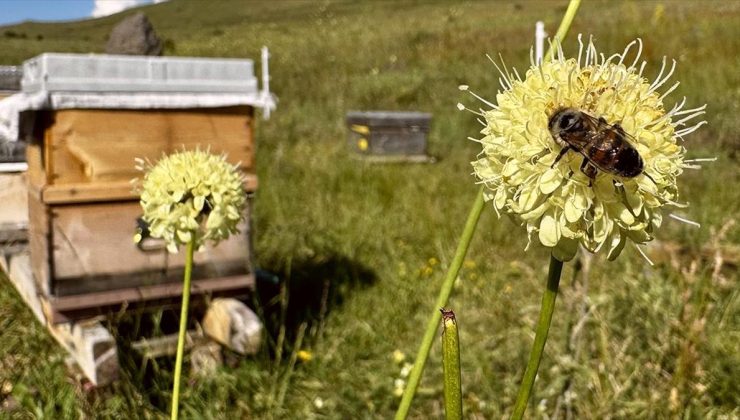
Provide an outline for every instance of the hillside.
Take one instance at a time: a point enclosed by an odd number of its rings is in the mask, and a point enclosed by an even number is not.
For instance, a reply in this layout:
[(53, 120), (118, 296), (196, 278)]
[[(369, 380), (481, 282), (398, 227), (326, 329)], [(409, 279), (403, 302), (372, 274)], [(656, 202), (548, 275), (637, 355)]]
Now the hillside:
[[(99, 19), (64, 23), (30, 23), (0, 27), (0, 64), (16, 64), (43, 52), (101, 52), (108, 32), (122, 17), (140, 10), (147, 14), (170, 55), (258, 58), (261, 45), (271, 48), (271, 88), (280, 100), (270, 121), (257, 120), (257, 162), (260, 187), (255, 199), (255, 251), (260, 268), (276, 273), (287, 283), (288, 311), (281, 317), (279, 299), (259, 302), (270, 330), (269, 344), (258, 357), (232, 363), (209, 380), (193, 379), (183, 396), (184, 416), (211, 418), (390, 418), (398, 402), (394, 386), (404, 367), (392, 357), (398, 349), (410, 363), (477, 188), (469, 166), (481, 147), (466, 138), (479, 136), (480, 127), (472, 114), (457, 112), (456, 102), (471, 102), (457, 88), (463, 83), (491, 101), (496, 97), (498, 73), (484, 55), (500, 53), (510, 67), (526, 70), (536, 20), (542, 20), (553, 34), (567, 2), (472, 2), (422, 1), (397, 2), (218, 1), (171, 1)], [(685, 96), (692, 106), (708, 103), (707, 124), (685, 142), (689, 158), (718, 157), (717, 162), (680, 178), (682, 200), (692, 204), (681, 214), (702, 224), (701, 230), (666, 219), (657, 239), (681, 251), (651, 267), (630, 247), (616, 263), (596, 255), (587, 280), (568, 263), (531, 414), (602, 418), (701, 418), (740, 415), (740, 356), (737, 350), (740, 328), (736, 255), (723, 254), (740, 243), (737, 221), (740, 76), (740, 2), (625, 2), (585, 1), (565, 45), (566, 54), (576, 51), (575, 33), (593, 34), (598, 48), (610, 56), (638, 36), (645, 42), (646, 75), (654, 79), (664, 55), (679, 61), (673, 79), (682, 83), (665, 101), (668, 108)], [(524, 251), (527, 241), (517, 226), (486, 208), (450, 305), (457, 312), (462, 336), (464, 403), (469, 418), (500, 418), (510, 411), (532, 337), (547, 255), (541, 247)], [(167, 412), (171, 360), (143, 369), (122, 338), (124, 377), (111, 389), (86, 391), (65, 376), (64, 356), (0, 274), (0, 404), (12, 395), (17, 417), (77, 418), (80, 412), (95, 417), (157, 418)], [(348, 155), (344, 115), (354, 109), (420, 110), (434, 114), (429, 149), (439, 162), (425, 165), (370, 165)], [(441, 418), (440, 354), (435, 347), (412, 412), (415, 418)], [(287, 361), (301, 323), (308, 327), (302, 347), (314, 357), (293, 367)], [(276, 342), (282, 328), (288, 337), (281, 362), (276, 360)], [(120, 322), (120, 337), (127, 337), (135, 320)], [(725, 255), (726, 266), (715, 270), (716, 259), (705, 255)], [(157, 316), (137, 315), (150, 323)], [(0, 418), (10, 411), (0, 405)]]

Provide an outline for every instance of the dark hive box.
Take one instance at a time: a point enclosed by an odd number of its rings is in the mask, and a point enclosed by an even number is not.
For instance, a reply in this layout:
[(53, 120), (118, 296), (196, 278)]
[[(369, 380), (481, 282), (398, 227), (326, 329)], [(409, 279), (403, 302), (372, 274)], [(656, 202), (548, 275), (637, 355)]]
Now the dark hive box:
[(430, 128), (431, 114), (418, 112), (364, 111), (352, 111), (347, 114), (346, 122), (349, 129), (348, 141), (350, 149), (362, 155), (385, 157), (427, 157), (427, 136)]

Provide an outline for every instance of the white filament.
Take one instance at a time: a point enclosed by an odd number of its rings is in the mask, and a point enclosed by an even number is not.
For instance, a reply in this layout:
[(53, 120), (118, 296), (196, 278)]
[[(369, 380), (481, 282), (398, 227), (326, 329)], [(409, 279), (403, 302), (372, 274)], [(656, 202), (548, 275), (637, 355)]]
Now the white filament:
[(675, 136), (682, 137), (688, 134), (692, 133), (702, 126), (708, 123), (706, 122), (708, 121), (702, 121), (697, 124), (691, 127), (686, 128), (675, 132)]
[(697, 227), (701, 227), (700, 223), (681, 217), (676, 215), (672, 213), (671, 212), (668, 216), (678, 221)]
[(633, 243), (634, 246), (644, 259), (652, 266), (654, 266), (654, 264), (648, 257), (642, 249), (637, 245)]

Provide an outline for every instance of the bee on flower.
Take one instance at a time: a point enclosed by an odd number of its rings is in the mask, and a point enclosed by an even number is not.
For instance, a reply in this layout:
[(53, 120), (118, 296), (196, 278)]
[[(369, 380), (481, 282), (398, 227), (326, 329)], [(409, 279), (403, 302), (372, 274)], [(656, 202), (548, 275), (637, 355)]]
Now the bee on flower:
[[(531, 244), (533, 236), (543, 245), (552, 249), (553, 256), (561, 261), (571, 260), (580, 244), (593, 253), (605, 247), (609, 259), (616, 258), (629, 240), (636, 245), (652, 241), (656, 230), (663, 222), (663, 207), (687, 207), (680, 201), (676, 180), (685, 168), (695, 167), (695, 162), (685, 160), (685, 149), (679, 141), (707, 122), (686, 125), (692, 119), (704, 114), (706, 105), (684, 110), (685, 98), (666, 112), (663, 101), (677, 87), (678, 83), (660, 92), (675, 70), (675, 59), (668, 72), (665, 57), (660, 73), (652, 83), (642, 74), (647, 62), (639, 62), (643, 43), (638, 39), (629, 44), (622, 53), (608, 56), (598, 53), (591, 40), (585, 47), (579, 35), (578, 58), (566, 58), (557, 42), (550, 60), (532, 64), (522, 78), (517, 71), (494, 63), (499, 71), (502, 90), (496, 95), (496, 104), (490, 103), (461, 85), (460, 90), (468, 91), (491, 108), (476, 112), (483, 120), (482, 138), (474, 140), (482, 144), (482, 151), (472, 164), (475, 176), (486, 188), (485, 200), (492, 202), (497, 214), (506, 214), (525, 227)], [(673, 218), (692, 224), (697, 224), (670, 213)], [(630, 58), (630, 51), (636, 47), (638, 51)]]

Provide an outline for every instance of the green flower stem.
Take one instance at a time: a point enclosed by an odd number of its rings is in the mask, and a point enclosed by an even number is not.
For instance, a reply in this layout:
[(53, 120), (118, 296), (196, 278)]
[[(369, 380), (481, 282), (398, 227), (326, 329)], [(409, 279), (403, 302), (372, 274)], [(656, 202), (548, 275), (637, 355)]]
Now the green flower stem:
[(442, 349), (444, 387), (445, 420), (458, 420), (462, 419), (462, 401), (459, 335), (454, 311), (441, 309), (443, 320)]
[[(547, 285), (542, 301), (539, 320), (536, 329), (535, 340), (531, 349), (530, 356), (518, 394), (513, 413), (511, 418), (515, 420), (522, 419), (532, 390), (548, 334), (558, 290), (563, 263), (551, 255)], [(573, 21), (582, 0), (571, 0), (555, 36), (560, 44), (564, 39)], [(549, 59), (551, 55), (552, 45), (544, 56), (543, 60)]]
[(196, 231), (192, 231), (191, 239), (187, 244), (184, 278), (183, 285), (181, 309), (180, 322), (175, 367), (173, 392), (171, 414), (171, 419), (174, 420), (178, 419), (180, 383), (183, 359), (184, 347), (186, 336), (191, 284), (191, 277), (193, 261), (193, 257)]
[[(481, 187), (469, 214), (452, 263), (448, 270), (446, 277), (440, 291), (435, 307), (426, 327), (425, 333), (406, 387), (394, 419), (402, 420), (407, 418), (411, 403), (415, 394), (433, 342), (434, 336), (441, 318), (441, 313), (437, 309), (445, 306), (450, 295), (454, 283), (465, 256), (484, 205), (483, 192), (485, 187)], [(580, 5), (581, 0), (571, 0), (556, 35), (560, 42), (564, 39)], [(545, 59), (550, 55), (549, 50), (543, 58)]]
[[(562, 43), (566, 36), (582, 0), (570, 0), (568, 7), (556, 33), (555, 37)], [(543, 59), (550, 56), (550, 50), (544, 55)]]
[(551, 255), (546, 289), (543, 296), (540, 311), (539, 319), (536, 328), (536, 333), (534, 342), (531, 350), (529, 359), (519, 391), (511, 419), (519, 420), (523, 417), (537, 373), (547, 339), (553, 313), (559, 285), (563, 263)]
[(431, 316), (429, 320), (406, 387), (399, 406), (395, 416), (395, 420), (402, 420), (407, 418), (411, 403), (418, 387), (432, 344), (442, 316), (438, 309), (446, 306), (454, 284), (466, 254), (484, 205), (484, 199), (483, 195), (484, 187), (481, 187), (470, 211), (454, 257), (446, 275)]

